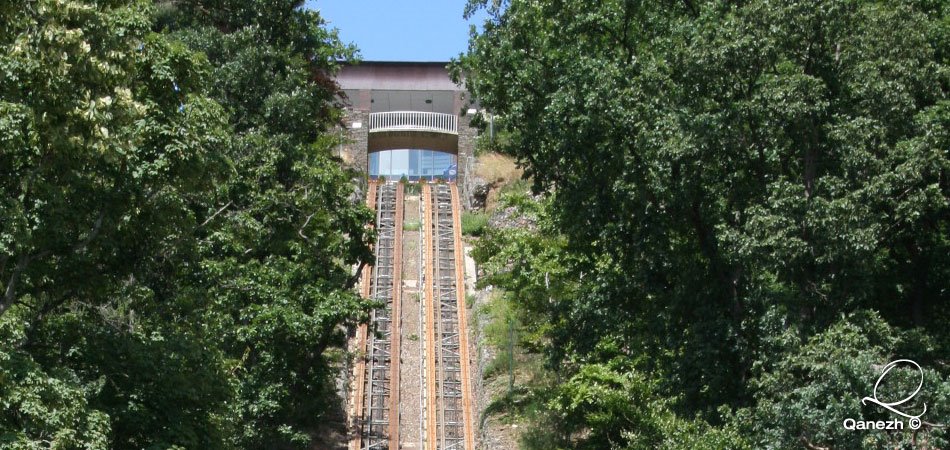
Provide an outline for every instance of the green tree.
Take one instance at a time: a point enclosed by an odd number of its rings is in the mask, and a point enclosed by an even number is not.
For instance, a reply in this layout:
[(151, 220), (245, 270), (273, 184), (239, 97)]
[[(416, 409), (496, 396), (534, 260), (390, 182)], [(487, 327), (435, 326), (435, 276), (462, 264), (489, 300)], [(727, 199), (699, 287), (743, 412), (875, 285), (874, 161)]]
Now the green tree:
[(208, 292), (202, 318), (235, 377), (238, 400), (230, 404), (230, 414), (237, 418), (240, 428), (230, 441), (240, 448), (271, 448), (275, 445), (302, 447), (337, 405), (334, 382), (335, 374), (326, 350), (345, 343), (340, 325), (364, 317), (368, 307), (350, 288), (354, 282), (350, 268), (373, 257), (368, 248), (371, 237), (364, 226), (372, 217), (360, 202), (351, 202), (353, 178), (330, 153), (337, 143), (324, 132), (340, 119), (336, 101), (339, 90), (331, 80), (339, 59), (352, 59), (355, 50), (340, 43), (315, 12), (303, 9), (301, 1), (234, 1), (212, 2), (184, 1), (161, 8), (155, 24), (192, 49), (206, 54), (213, 69), (210, 79), (213, 97), (229, 109), (233, 138), (225, 152), (235, 173), (216, 187), (206, 226), (199, 230), (200, 261), (193, 289)]
[(208, 73), (203, 56), (150, 31), (149, 3), (140, 1), (79, 2), (79, 1), (8, 2), (1, 8), (0, 64), (0, 182), (3, 190), (0, 232), (0, 270), (4, 293), (0, 306), (3, 335), (3, 411), (0, 415), (0, 440), (16, 448), (61, 448), (168, 445), (214, 447), (206, 436), (214, 436), (214, 416), (224, 403), (226, 382), (214, 374), (219, 365), (194, 336), (174, 325), (166, 326), (150, 313), (160, 311), (177, 287), (176, 268), (196, 247), (191, 235), (196, 219), (192, 206), (206, 198), (225, 169), (221, 155), (229, 136), (222, 107), (202, 93)]
[(364, 226), (371, 217), (359, 201), (353, 201), (352, 177), (329, 152), (335, 142), (326, 132), (339, 115), (332, 75), (339, 59), (353, 56), (315, 13), (300, 8), (299, 2), (43, 1), (6, 2), (0, 8), (0, 181), (3, 191), (0, 230), (0, 385), (0, 446), (16, 448), (303, 448), (339, 403), (333, 385), (333, 348), (343, 342), (342, 325), (364, 318), (368, 305), (352, 292), (351, 266), (370, 260), (370, 235)]
[(29, 300), (39, 309), (55, 309), (71, 298), (100, 298), (153, 268), (163, 254), (139, 258), (137, 253), (158, 249), (167, 240), (166, 252), (176, 252), (180, 230), (194, 228), (187, 196), (209, 190), (224, 166), (220, 156), (228, 137), (222, 107), (201, 93), (203, 79), (208, 73), (200, 55), (149, 31), (148, 2), (116, 1), (92, 5), (81, 2), (18, 2), (3, 9), (2, 65), (5, 76), (0, 80), (2, 143), (3, 222), (0, 267), (4, 289), (0, 312)]
[[(622, 351), (649, 377), (661, 380), (658, 392), (675, 398), (672, 409), (689, 417), (696, 413), (716, 424), (724, 420), (719, 411), (754, 402), (756, 367), (787, 355), (767, 350), (774, 335), (788, 332), (802, 341), (824, 331), (844, 314), (866, 309), (879, 311), (893, 327), (919, 327), (938, 342), (940, 350), (918, 362), (945, 373), (947, 284), (950, 280), (950, 188), (946, 176), (949, 165), (947, 2), (888, 2), (819, 0), (793, 3), (765, 0), (742, 2), (530, 1), (470, 1), (468, 9), (487, 8), (489, 19), (454, 66), (480, 104), (505, 119), (510, 137), (504, 150), (520, 159), (538, 192), (547, 193), (556, 235), (565, 243), (561, 257), (578, 286), (569, 292), (519, 294), (529, 309), (538, 305), (552, 367), (572, 374), (576, 368), (559, 363), (575, 357), (593, 363), (617, 356), (600, 352), (603, 343), (623, 342)], [(535, 287), (538, 272), (523, 270)], [(790, 436), (801, 433), (786, 422)]]
[[(755, 406), (740, 410), (735, 422), (744, 428), (756, 448), (830, 447), (844, 449), (909, 448), (931, 449), (944, 448), (947, 444), (945, 433), (932, 433), (933, 429), (925, 426), (921, 431), (857, 432), (843, 428), (843, 419), (872, 420), (902, 419), (907, 426), (907, 419), (892, 415), (882, 408), (872, 404), (862, 405), (861, 398), (871, 396), (884, 364), (900, 357), (918, 360), (934, 360), (935, 344), (917, 333), (900, 332), (889, 325), (877, 314), (860, 311), (841, 319), (824, 331), (812, 337), (805, 344), (787, 333), (775, 335), (770, 345), (781, 358), (768, 365), (764, 364), (752, 383), (755, 388)], [(901, 410), (915, 414), (926, 410), (923, 421), (945, 420), (950, 402), (950, 379), (931, 368), (924, 368), (923, 379), (925, 389), (908, 403), (900, 405)], [(913, 393), (921, 380), (919, 371), (906, 365), (899, 365), (882, 380), (880, 399), (899, 399)]]

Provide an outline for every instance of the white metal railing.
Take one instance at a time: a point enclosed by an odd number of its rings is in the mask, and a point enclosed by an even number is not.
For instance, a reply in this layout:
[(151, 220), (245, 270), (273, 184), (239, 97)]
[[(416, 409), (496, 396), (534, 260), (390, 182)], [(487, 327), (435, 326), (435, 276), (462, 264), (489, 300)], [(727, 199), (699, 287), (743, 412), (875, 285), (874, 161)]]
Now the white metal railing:
[(369, 120), (369, 132), (400, 131), (423, 131), (454, 134), (458, 134), (458, 116), (451, 114), (424, 112), (400, 111), (371, 113)]

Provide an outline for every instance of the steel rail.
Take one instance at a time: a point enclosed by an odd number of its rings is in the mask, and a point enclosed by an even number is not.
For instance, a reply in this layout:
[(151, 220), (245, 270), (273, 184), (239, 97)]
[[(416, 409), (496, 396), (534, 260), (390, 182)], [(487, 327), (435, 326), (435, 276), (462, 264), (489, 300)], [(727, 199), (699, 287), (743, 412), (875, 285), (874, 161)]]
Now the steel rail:
[(399, 272), (401, 268), (402, 188), (394, 184), (373, 184), (371, 186), (370, 198), (375, 197), (377, 241), (374, 247), (376, 259), (370, 275), (364, 279), (363, 294), (383, 305), (371, 312), (371, 321), (376, 331), (370, 334), (365, 326), (360, 328), (359, 347), (365, 356), (358, 365), (356, 378), (358, 398), (354, 405), (356, 435), (351, 442), (350, 450), (399, 449), (398, 376), (399, 304), (401, 277)]
[(437, 257), (435, 261), (438, 276), (433, 280), (438, 292), (436, 296), (439, 310), (438, 326), (439, 340), (438, 354), (440, 411), (440, 444), (442, 449), (455, 449), (462, 448), (464, 435), (460, 425), (461, 400), (460, 371), (460, 350), (457, 317), (455, 256), (456, 252), (453, 231), (454, 227), (450, 191), (448, 185), (440, 184), (434, 187), (437, 218), (435, 224), (437, 237), (435, 241)]
[[(363, 399), (365, 387), (365, 372), (366, 360), (365, 355), (368, 327), (367, 323), (359, 324), (357, 332), (356, 363), (354, 370), (354, 393), (353, 420), (351, 424), (351, 429), (356, 430), (353, 434), (350, 444), (350, 450), (361, 450), (362, 424), (364, 415), (363, 404)], [(360, 291), (363, 298), (370, 298), (372, 264), (366, 264), (363, 268), (361, 279), (361, 287)], [(377, 183), (370, 180), (367, 191), (366, 206), (375, 211)]]
[(434, 417), (437, 411), (436, 402), (437, 397), (436, 390), (435, 347), (435, 329), (434, 324), (435, 320), (433, 294), (433, 244), (433, 229), (432, 225), (433, 215), (433, 204), (431, 194), (431, 186), (425, 182), (422, 186), (422, 195), (424, 214), (424, 227), (425, 267), (424, 281), (425, 293), (423, 301), (426, 315), (425, 321), (426, 337), (426, 353), (424, 361), (425, 367), (425, 395), (426, 399), (425, 418), (426, 428), (425, 449), (432, 450), (436, 449), (437, 427)]
[(427, 252), (426, 289), (427, 296), (426, 304), (429, 309), (427, 316), (427, 390), (428, 404), (426, 416), (427, 426), (427, 446), (429, 450), (474, 449), (474, 440), (471, 425), (471, 403), (467, 339), (464, 335), (465, 308), (459, 206), (457, 190), (445, 183), (431, 186), (425, 185), (423, 193), (426, 203), (426, 248)]
[[(431, 450), (474, 449), (470, 368), (464, 283), (464, 257), (461, 236), (461, 208), (457, 186), (453, 184), (437, 184), (423, 183), (420, 216), (423, 230), (421, 250), (424, 298), (421, 311), (425, 327), (423, 385), (423, 425), (425, 448)], [(374, 247), (376, 262), (364, 268), (360, 294), (384, 305), (372, 312), (372, 323), (377, 331), (370, 333), (367, 325), (360, 326), (357, 333), (358, 358), (356, 365), (353, 422), (356, 432), (350, 443), (350, 450), (399, 449), (399, 366), (403, 213), (403, 186), (399, 184), (370, 183), (366, 202), (376, 213), (377, 242)]]
[(404, 183), (397, 183), (395, 189), (395, 218), (393, 244), (394, 251), (393, 260), (393, 274), (391, 304), (392, 319), (391, 344), (391, 373), (390, 377), (391, 387), (389, 419), (390, 417), (389, 450), (399, 450), (400, 445), (399, 432), (399, 404), (401, 320), (402, 265), (402, 241), (404, 213), (403, 205)]
[(470, 364), (467, 325), (467, 317), (464, 272), (464, 249), (462, 243), (461, 206), (458, 185), (450, 184), (451, 198), (454, 222), (455, 257), (456, 273), (456, 284), (458, 312), (458, 320), (461, 357), (461, 386), (463, 394), (463, 416), (464, 438), (467, 449), (475, 450), (474, 437), (472, 389), (470, 374)]
[[(388, 331), (388, 318), (385, 313), (376, 308), (371, 314), (371, 321), (377, 329), (369, 339), (368, 388), (366, 403), (365, 420), (362, 432), (365, 440), (364, 449), (382, 449), (387, 443), (383, 430), (388, 431), (388, 417), (384, 417), (385, 411), (384, 407), (388, 394), (386, 390), (386, 379), (388, 363), (385, 333)], [(386, 295), (385, 288), (380, 286), (380, 278), (389, 278), (391, 268), (390, 264), (391, 236), (388, 229), (389, 221), (384, 221), (389, 209), (385, 201), (387, 187), (383, 185), (378, 188), (376, 225), (378, 230), (376, 252), (376, 262), (372, 279), (372, 299), (378, 301)], [(379, 334), (383, 335), (381, 340)]]

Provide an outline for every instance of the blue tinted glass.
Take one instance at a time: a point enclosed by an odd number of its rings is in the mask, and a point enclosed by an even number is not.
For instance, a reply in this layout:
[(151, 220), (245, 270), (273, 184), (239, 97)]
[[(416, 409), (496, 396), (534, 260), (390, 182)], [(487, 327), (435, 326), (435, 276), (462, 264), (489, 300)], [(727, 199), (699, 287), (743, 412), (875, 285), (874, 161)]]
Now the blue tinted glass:
[(407, 149), (403, 150), (387, 150), (369, 154), (369, 173), (371, 177), (376, 178), (382, 176), (389, 178), (400, 178), (404, 176), (411, 180), (417, 180), (421, 178), (432, 179), (438, 178), (451, 179), (455, 177), (457, 157), (452, 154), (429, 150)]

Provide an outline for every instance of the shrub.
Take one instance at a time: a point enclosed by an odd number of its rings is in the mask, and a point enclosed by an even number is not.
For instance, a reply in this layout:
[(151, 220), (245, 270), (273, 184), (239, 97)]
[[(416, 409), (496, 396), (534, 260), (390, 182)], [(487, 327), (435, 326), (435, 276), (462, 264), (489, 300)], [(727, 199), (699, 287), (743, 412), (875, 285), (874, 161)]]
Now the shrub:
[(489, 217), (486, 213), (470, 212), (463, 212), (461, 220), (462, 232), (464, 235), (473, 236), (481, 236), (487, 226)]

